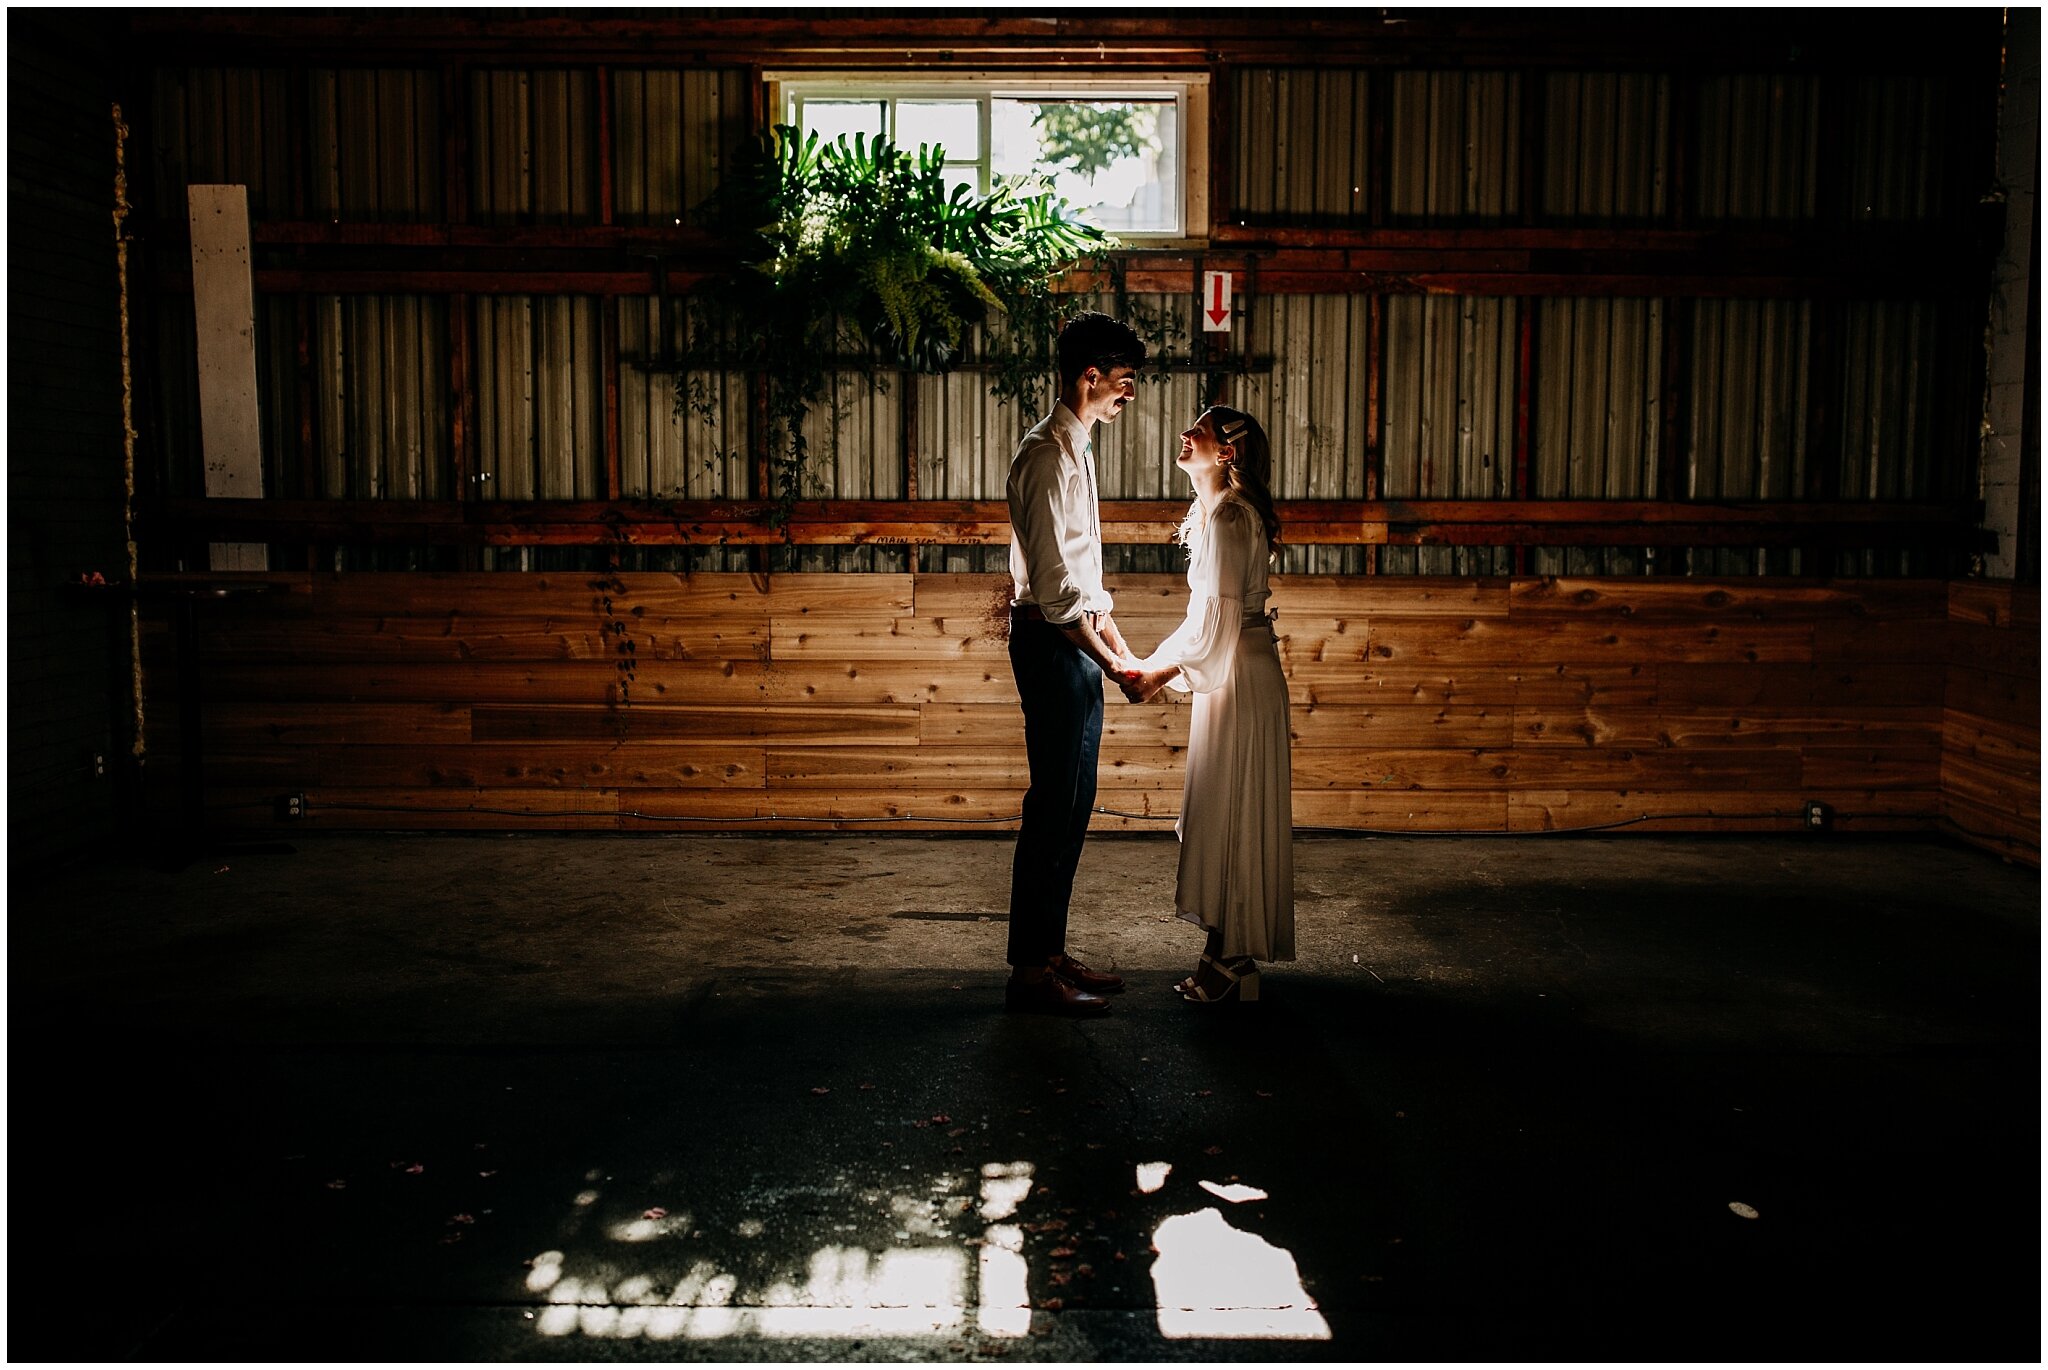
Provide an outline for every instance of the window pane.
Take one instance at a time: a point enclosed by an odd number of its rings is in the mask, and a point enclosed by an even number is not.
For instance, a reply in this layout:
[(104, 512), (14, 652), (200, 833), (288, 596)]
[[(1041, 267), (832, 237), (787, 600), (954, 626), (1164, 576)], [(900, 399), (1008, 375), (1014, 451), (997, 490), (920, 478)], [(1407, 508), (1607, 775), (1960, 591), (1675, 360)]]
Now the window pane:
[(897, 144), (904, 150), (913, 152), (922, 145), (942, 145), (951, 161), (977, 161), (981, 154), (979, 144), (979, 101), (917, 101), (903, 100), (897, 104)]
[(878, 101), (804, 100), (799, 109), (800, 124), (806, 132), (817, 131), (822, 141), (832, 141), (843, 135), (863, 134), (870, 140), (884, 132), (884, 104)]
[(1113, 232), (1179, 232), (1180, 206), (1174, 170), (1179, 162), (1177, 108), (1173, 101), (1129, 101), (1101, 102), (999, 99), (992, 101), (992, 169), (995, 173), (1044, 179), (1091, 223)]

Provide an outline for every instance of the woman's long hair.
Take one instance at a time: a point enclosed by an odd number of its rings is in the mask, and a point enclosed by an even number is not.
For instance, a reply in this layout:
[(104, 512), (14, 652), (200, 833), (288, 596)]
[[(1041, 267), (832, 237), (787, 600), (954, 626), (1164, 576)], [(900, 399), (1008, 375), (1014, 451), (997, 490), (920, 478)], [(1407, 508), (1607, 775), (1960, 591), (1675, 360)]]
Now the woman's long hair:
[[(1278, 550), (1281, 529), (1271, 493), (1272, 459), (1269, 440), (1258, 420), (1240, 410), (1216, 404), (1205, 411), (1219, 444), (1234, 448), (1234, 456), (1226, 465), (1226, 487), (1240, 496), (1258, 515), (1263, 524), (1270, 553)], [(1198, 495), (1175, 535), (1175, 541), (1188, 546), (1201, 527), (1201, 511)]]

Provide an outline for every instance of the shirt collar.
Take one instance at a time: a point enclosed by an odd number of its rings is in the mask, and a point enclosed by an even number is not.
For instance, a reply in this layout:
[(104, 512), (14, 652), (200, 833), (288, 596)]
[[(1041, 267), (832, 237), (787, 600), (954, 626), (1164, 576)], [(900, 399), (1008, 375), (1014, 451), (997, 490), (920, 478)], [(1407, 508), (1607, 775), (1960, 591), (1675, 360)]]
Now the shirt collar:
[(1068, 446), (1077, 457), (1087, 449), (1091, 441), (1089, 429), (1062, 401), (1057, 401), (1051, 414), (1055, 424), (1068, 434)]

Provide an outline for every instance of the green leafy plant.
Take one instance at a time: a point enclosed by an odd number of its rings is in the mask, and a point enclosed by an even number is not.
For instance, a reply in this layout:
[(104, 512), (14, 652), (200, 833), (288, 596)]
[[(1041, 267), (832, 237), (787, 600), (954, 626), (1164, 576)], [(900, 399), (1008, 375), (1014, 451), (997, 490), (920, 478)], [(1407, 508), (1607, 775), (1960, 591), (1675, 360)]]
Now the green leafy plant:
[(923, 146), (914, 155), (883, 139), (822, 140), (779, 125), (734, 166), (705, 208), (705, 222), (734, 245), (743, 267), (692, 296), (686, 352), (677, 382), (676, 413), (708, 414), (706, 373), (736, 368), (759, 372), (767, 380), (769, 432), (766, 439), (780, 522), (799, 495), (809, 454), (802, 426), (811, 409), (830, 401), (834, 371), (859, 370), (879, 385), (891, 369), (939, 375), (975, 354), (990, 366), (991, 392), (1003, 403), (1013, 399), (1034, 418), (1048, 372), (1058, 314), (1051, 281), (1075, 262), (1115, 246), (1115, 239), (1074, 217), (1065, 201), (1041, 187), (1001, 178), (987, 196), (947, 181), (942, 148)]

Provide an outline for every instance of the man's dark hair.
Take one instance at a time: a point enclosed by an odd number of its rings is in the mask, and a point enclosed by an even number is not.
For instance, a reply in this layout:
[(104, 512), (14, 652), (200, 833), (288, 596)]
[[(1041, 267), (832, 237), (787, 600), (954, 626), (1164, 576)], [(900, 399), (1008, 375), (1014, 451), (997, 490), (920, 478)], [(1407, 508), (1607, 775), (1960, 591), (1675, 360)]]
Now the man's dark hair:
[(1106, 374), (1118, 366), (1141, 368), (1146, 360), (1146, 348), (1142, 339), (1126, 323), (1099, 312), (1087, 311), (1073, 316), (1058, 335), (1055, 346), (1059, 378), (1062, 387), (1070, 385), (1092, 366)]

